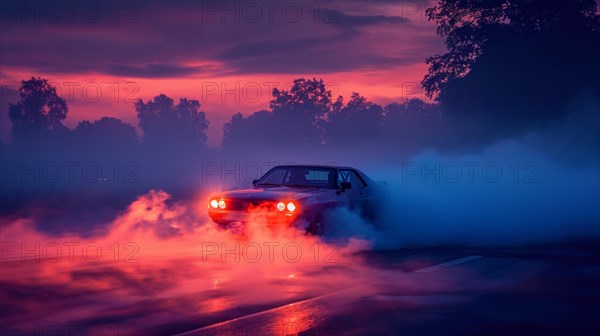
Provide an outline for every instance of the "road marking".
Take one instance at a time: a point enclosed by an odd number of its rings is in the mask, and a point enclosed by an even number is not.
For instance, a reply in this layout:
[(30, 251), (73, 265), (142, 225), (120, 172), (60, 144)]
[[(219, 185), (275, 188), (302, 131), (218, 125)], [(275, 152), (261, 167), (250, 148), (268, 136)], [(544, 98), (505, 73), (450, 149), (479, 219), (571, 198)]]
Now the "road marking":
[(470, 256), (457, 259), (447, 262), (435, 265), (414, 271), (413, 273), (427, 273), (447, 268), (468, 262), (477, 259), (481, 258), (483, 256), (473, 255), (475, 256)]
[[(384, 281), (391, 276), (386, 276), (386, 277), (341, 290), (318, 296), (289, 303), (279, 306), (254, 313), (219, 322), (196, 329), (181, 333), (175, 334), (175, 336), (194, 335), (206, 331), (239, 321), (263, 315), (284, 309), (287, 307), (306, 303), (341, 294), (345, 292), (354, 290), (358, 288)], [(416, 270), (406, 274), (415, 273), (425, 273), (434, 272), (434, 271), (448, 268), (474, 260), (481, 258), (483, 256), (474, 255), (453, 260), (421, 269)]]

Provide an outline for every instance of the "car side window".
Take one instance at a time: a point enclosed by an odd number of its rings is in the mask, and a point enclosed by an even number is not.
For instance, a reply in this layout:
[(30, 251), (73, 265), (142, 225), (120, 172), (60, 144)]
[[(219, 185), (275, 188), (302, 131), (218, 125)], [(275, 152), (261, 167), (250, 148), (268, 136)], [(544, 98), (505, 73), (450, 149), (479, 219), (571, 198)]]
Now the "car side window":
[(350, 182), (351, 184), (351, 189), (361, 189), (365, 187), (365, 186), (364, 182), (360, 179), (354, 171), (350, 170), (340, 170), (338, 174), (338, 184), (342, 182)]
[(288, 174), (288, 170), (286, 169), (276, 169), (262, 181), (261, 182), (261, 183), (274, 184), (282, 184), (286, 178)]

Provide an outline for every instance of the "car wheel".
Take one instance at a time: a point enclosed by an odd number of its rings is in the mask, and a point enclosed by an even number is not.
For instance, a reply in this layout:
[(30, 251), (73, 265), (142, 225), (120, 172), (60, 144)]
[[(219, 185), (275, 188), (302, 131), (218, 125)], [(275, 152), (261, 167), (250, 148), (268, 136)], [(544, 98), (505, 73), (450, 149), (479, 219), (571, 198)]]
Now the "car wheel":
[(324, 228), (324, 224), (323, 217), (320, 213), (311, 221), (308, 228), (307, 229), (307, 233), (313, 235), (317, 236), (321, 236), (323, 234)]

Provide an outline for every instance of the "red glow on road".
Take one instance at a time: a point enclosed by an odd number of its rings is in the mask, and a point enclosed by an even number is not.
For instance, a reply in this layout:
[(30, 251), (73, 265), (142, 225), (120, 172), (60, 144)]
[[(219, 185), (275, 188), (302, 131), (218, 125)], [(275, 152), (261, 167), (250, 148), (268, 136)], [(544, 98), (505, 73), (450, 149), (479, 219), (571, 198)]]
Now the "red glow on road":
[[(58, 315), (50, 314), (54, 309), (51, 301), (30, 298), (4, 297), (3, 303), (25, 310), (26, 314), (12, 317), (3, 323), (19, 325), (34, 320), (66, 324), (120, 309), (120, 314), (133, 313), (151, 291), (153, 303), (143, 318), (130, 321), (136, 326), (158, 323), (167, 311), (170, 318), (223, 312), (235, 307), (268, 304), (294, 299), (300, 294), (319, 294), (325, 291), (354, 285), (363, 280), (355, 274), (367, 274), (366, 267), (352, 255), (353, 251), (364, 246), (360, 244), (337, 246), (327, 244), (315, 237), (305, 235), (303, 231), (283, 226), (273, 228), (263, 221), (265, 213), (261, 210), (252, 210), (248, 226), (241, 233), (220, 229), (206, 218), (206, 198), (188, 203), (169, 202), (170, 195), (161, 191), (152, 191), (140, 197), (108, 225), (107, 233), (85, 238), (74, 235), (51, 236), (35, 230), (30, 219), (15, 219), (2, 229), (2, 283), (17, 287), (34, 287), (41, 292), (90, 300), (88, 304), (70, 312), (68, 303)], [(310, 279), (301, 274), (311, 274)]]

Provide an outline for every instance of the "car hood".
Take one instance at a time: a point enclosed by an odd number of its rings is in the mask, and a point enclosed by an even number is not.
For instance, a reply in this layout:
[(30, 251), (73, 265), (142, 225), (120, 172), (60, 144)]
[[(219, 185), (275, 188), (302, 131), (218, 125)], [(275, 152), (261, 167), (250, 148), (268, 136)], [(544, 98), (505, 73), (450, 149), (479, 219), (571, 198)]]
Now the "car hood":
[(296, 200), (311, 196), (329, 192), (333, 192), (333, 190), (328, 190), (312, 188), (300, 189), (302, 188), (276, 187), (269, 187), (265, 188), (254, 188), (250, 189), (234, 190), (221, 193), (219, 196), (223, 198), (250, 200), (292, 200), (290, 199)]

